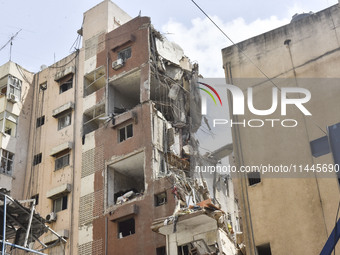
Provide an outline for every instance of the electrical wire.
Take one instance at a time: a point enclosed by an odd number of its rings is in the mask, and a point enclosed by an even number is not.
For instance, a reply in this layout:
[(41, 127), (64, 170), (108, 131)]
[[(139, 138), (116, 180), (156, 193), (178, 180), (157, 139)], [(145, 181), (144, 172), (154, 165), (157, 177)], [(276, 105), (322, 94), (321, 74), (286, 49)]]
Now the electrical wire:
[(23, 78), (28, 84), (32, 85), (32, 82), (28, 80), (28, 79), (21, 67), (21, 66), (15, 63), (17, 69)]
[[(257, 66), (247, 54), (243, 51), (239, 45), (235, 44), (235, 42), (218, 26), (202, 8), (193, 0), (191, 0), (202, 13), (209, 19), (224, 36), (244, 55), (249, 61), (262, 75), (266, 77), (270, 83), (276, 87), (281, 93), (281, 89), (274, 83), (272, 79), (267, 76), (265, 72), (261, 70), (261, 68)], [(311, 120), (313, 124), (319, 128), (323, 133), (327, 135), (327, 133), (316, 123), (312, 120)], [(335, 227), (337, 224), (337, 223), (340, 207), (340, 201), (339, 203), (336, 216)], [(334, 22), (332, 17), (333, 26), (334, 26)], [(338, 38), (337, 35), (336, 37), (339, 44)], [(335, 253), (335, 246), (334, 248), (334, 255)]]
[(259, 68), (251, 59), (241, 48), (241, 47), (236, 44), (221, 28), (217, 25), (203, 9), (193, 0), (191, 0), (204, 15), (215, 25), (218, 29), (233, 45), (250, 61), (268, 80), (269, 81), (276, 87), (278, 87), (266, 74), (266, 73)]
[[(267, 80), (273, 85), (281, 92), (281, 88), (274, 83), (271, 77), (270, 79), (269, 77), (259, 66), (255, 64), (249, 56), (243, 51), (241, 47), (234, 42), (221, 28), (217, 25), (203, 9), (193, 0), (191, 0), (202, 13), (208, 18), (223, 35), (241, 52), (258, 71), (260, 71), (261, 74), (266, 77)], [(320, 129), (323, 133), (327, 135), (327, 133), (316, 123), (312, 120), (311, 120), (314, 125)]]
[(78, 34), (76, 39), (70, 48), (70, 52), (72, 52), (73, 47), (74, 48), (73, 52), (74, 52), (78, 50), (79, 50), (81, 42), (81, 36), (82, 35)]
[(61, 66), (49, 66), (49, 68), (56, 68), (54, 69), (62, 68), (66, 66), (72, 62), (72, 61), (76, 59), (76, 58), (79, 54), (79, 49), (76, 49), (75, 53), (76, 51), (76, 53), (74, 57), (69, 61), (63, 65)]

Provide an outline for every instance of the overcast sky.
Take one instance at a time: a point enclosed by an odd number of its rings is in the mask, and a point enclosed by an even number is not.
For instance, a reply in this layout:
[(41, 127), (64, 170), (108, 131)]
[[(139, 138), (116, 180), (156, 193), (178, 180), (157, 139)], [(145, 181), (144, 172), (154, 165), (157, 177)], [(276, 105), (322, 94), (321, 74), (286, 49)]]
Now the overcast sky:
[[(37, 72), (42, 64), (49, 65), (53, 64), (54, 59), (59, 60), (71, 53), (70, 49), (77, 36), (77, 30), (81, 27), (83, 12), (102, 1), (97, 0), (0, 0), (0, 49), (19, 29), (23, 29), (14, 40), (12, 50), (12, 60), (32, 72)], [(149, 0), (116, 0), (115, 3), (133, 17), (137, 16), (141, 10), (142, 16), (150, 16), (155, 28), (166, 35), (170, 39), (181, 45), (187, 56), (200, 64), (200, 72), (205, 77), (222, 77), (223, 73), (221, 57), (221, 49), (231, 44), (203, 15), (190, 0), (167, 0), (163, 1)], [(337, 0), (274, 0), (270, 1), (261, 0), (257, 1), (245, 0), (236, 1), (216, 0), (209, 1), (195, 0), (234, 41), (240, 41), (289, 23), (293, 14), (312, 11), (316, 12), (337, 3)], [(0, 66), (9, 60), (9, 45), (0, 51)]]

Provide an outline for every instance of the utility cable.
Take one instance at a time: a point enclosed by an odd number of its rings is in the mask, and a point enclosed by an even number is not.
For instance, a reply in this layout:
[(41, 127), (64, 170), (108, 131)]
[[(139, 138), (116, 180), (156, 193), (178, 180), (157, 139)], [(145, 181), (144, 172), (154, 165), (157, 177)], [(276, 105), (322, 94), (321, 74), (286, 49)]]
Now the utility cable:
[(280, 89), (272, 80), (272, 79), (267, 76), (265, 72), (261, 70), (261, 68), (256, 65), (246, 53), (242, 50), (240, 46), (239, 46), (223, 31), (210, 17), (194, 0), (191, 0), (204, 15), (214, 24), (217, 28), (232, 44), (250, 61), (268, 80), (269, 81), (276, 87), (279, 89)]
[(79, 49), (77, 49), (76, 52), (75, 56), (68, 62), (61, 66), (51, 66), (48, 68), (56, 68), (54, 69), (62, 68), (66, 66), (72, 62), (74, 60), (75, 60), (79, 53)]
[[(261, 74), (267, 78), (269, 82), (277, 88), (281, 93), (281, 88), (274, 83), (271, 77), (270, 79), (269, 77), (259, 66), (255, 64), (249, 56), (243, 51), (241, 47), (236, 44), (223, 30), (217, 25), (203, 9), (193, 0), (191, 0), (202, 13), (209, 19), (224, 36), (241, 52), (258, 71), (260, 71)], [(311, 122), (320, 129), (323, 133), (327, 135), (327, 133), (317, 124), (313, 121)]]

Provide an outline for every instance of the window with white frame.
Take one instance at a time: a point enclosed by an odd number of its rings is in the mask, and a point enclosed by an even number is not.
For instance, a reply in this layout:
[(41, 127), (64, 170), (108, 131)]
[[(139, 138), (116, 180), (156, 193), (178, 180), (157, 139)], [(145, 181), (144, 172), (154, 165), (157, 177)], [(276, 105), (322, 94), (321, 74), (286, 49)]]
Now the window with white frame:
[(4, 133), (13, 137), (17, 137), (16, 136), (17, 123), (18, 117), (9, 112), (5, 111), (1, 113), (0, 114), (0, 130)]
[(56, 213), (60, 211), (68, 209), (67, 208), (67, 195), (63, 195), (65, 196), (59, 197), (53, 200), (53, 211)]
[[(8, 78), (7, 93), (7, 97), (10, 99), (14, 99), (15, 97), (15, 101), (19, 101), (20, 99), (21, 93), (21, 89), (22, 81), (15, 77), (11, 75), (9, 75)], [(15, 96), (12, 96), (13, 95)]]
[(1, 149), (1, 158), (0, 169), (0, 173), (2, 173), (10, 175), (12, 174), (13, 168), (14, 154), (10, 152), (3, 149)]
[(131, 124), (128, 125), (123, 127), (119, 129), (118, 134), (118, 139), (119, 143), (124, 141), (133, 136), (133, 125)]

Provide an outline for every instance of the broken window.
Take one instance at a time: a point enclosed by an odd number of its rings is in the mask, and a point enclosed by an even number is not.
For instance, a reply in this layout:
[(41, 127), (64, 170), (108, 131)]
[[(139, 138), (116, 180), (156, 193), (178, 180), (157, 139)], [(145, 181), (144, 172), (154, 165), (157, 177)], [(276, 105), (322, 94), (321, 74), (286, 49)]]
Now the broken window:
[(36, 154), (33, 159), (33, 166), (34, 166), (41, 163), (42, 161), (42, 153), (38, 153), (40, 154)]
[(110, 108), (108, 112), (113, 112), (117, 115), (123, 113), (132, 109), (136, 106), (140, 104), (140, 98), (141, 92), (140, 86), (141, 72), (139, 69), (138, 71), (132, 72), (110, 81), (108, 91), (108, 104)]
[(226, 185), (227, 197), (231, 196), (230, 195), (229, 188), (229, 176), (227, 175), (223, 177), (225, 185)]
[(11, 136), (15, 137), (16, 135), (17, 119), (17, 117), (11, 114), (7, 113), (5, 124), (5, 133)]
[(53, 212), (57, 213), (57, 212), (67, 209), (67, 195), (64, 195), (64, 196), (57, 198), (53, 200)]
[(167, 194), (165, 190), (164, 192), (157, 194), (156, 194), (154, 198), (155, 198), (155, 205), (156, 207), (159, 206), (163, 205), (167, 203)]
[(73, 84), (73, 74), (71, 74), (59, 80), (59, 92), (60, 94), (67, 91), (68, 90), (72, 88)]
[(124, 49), (118, 52), (118, 59), (122, 59), (123, 61), (124, 62), (131, 57), (131, 47)]
[(231, 215), (228, 211), (227, 215), (228, 223), (229, 223), (231, 227), (231, 231), (232, 233), (234, 228), (233, 227), (232, 217), (231, 219)]
[(190, 255), (189, 250), (190, 250), (189, 245), (191, 246), (191, 244), (185, 244), (187, 245), (178, 246), (178, 255)]
[(2, 78), (4, 79), (0, 79), (0, 97), (8, 95), (7, 94), (7, 86), (8, 78), (6, 77)]
[(273, 254), (271, 252), (270, 244), (268, 243), (258, 246), (256, 246), (258, 253), (258, 255), (269, 255)]
[(45, 121), (45, 116), (42, 116), (38, 118), (37, 117), (37, 121), (36, 126), (37, 128), (43, 125), (44, 125)]
[(0, 96), (7, 96), (7, 100), (13, 103), (17, 102), (20, 100), (21, 92), (22, 81), (15, 77), (11, 75), (8, 75), (0, 79)]
[(100, 121), (100, 118), (105, 116), (105, 104), (99, 104), (101, 105), (96, 105), (96, 106), (86, 111), (83, 115), (83, 134), (85, 135), (99, 128), (102, 121)]
[(157, 151), (155, 160), (157, 165), (159, 165), (154, 168), (159, 170), (157, 171), (158, 177), (162, 177), (166, 175), (168, 171), (167, 169), (167, 165), (165, 159), (164, 153), (162, 151), (158, 150), (155, 151)]
[(5, 127), (5, 129), (4, 133), (10, 135), (12, 134), (12, 129), (8, 127)]
[(6, 174), (11, 175), (12, 173), (13, 168), (14, 154), (10, 152), (3, 149), (1, 149), (1, 159), (0, 172)]
[(55, 160), (55, 170), (58, 170), (64, 167), (69, 165), (69, 160), (70, 154), (68, 153), (64, 153), (62, 154), (57, 156), (57, 158)]
[(118, 141), (121, 142), (125, 141), (127, 139), (132, 137), (133, 135), (133, 126), (134, 125), (130, 124), (124, 127), (119, 129), (118, 134)]
[(16, 102), (20, 101), (22, 81), (15, 77), (11, 75), (9, 75), (8, 78), (7, 92), (7, 96), (8, 100), (12, 102)]
[(6, 111), (0, 113), (0, 127), (1, 129), (4, 133), (13, 137), (17, 137), (16, 136), (17, 123), (18, 117), (11, 113)]
[(156, 248), (156, 255), (166, 255), (166, 248), (167, 247), (164, 246)]
[(45, 83), (40, 84), (40, 90), (45, 91), (47, 88), (47, 82), (43, 82)]
[(251, 186), (261, 182), (261, 177), (259, 172), (251, 172), (247, 174), (248, 178), (249, 186)]
[(144, 179), (144, 152), (140, 152), (131, 156), (118, 161), (114, 163), (109, 165), (107, 171), (107, 201), (109, 207), (115, 204), (121, 204), (125, 202), (133, 199), (143, 194), (145, 188)]
[(236, 217), (235, 230), (236, 232), (240, 232), (241, 231), (240, 226), (240, 218), (238, 217)]
[(59, 117), (58, 118), (58, 130), (60, 130), (66, 127), (67, 126), (71, 125), (71, 113), (70, 111), (65, 114), (64, 114)]
[(122, 238), (127, 236), (135, 234), (135, 222), (134, 218), (131, 218), (126, 220), (120, 221), (118, 223), (118, 238)]
[(106, 85), (106, 81), (105, 72), (104, 66), (102, 66), (89, 73), (84, 76), (84, 96), (85, 96), (89, 95), (98, 90), (102, 88)]

